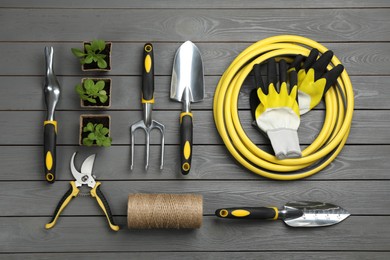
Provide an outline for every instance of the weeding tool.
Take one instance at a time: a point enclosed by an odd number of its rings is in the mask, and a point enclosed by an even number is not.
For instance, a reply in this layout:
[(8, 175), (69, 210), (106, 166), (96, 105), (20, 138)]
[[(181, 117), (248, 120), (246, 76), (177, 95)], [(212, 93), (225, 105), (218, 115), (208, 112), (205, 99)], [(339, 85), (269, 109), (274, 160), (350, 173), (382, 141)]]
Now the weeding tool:
[(171, 84), (170, 98), (183, 103), (183, 110), (180, 116), (180, 130), (181, 140), (180, 145), (181, 167), (181, 171), (183, 175), (188, 174), (191, 168), (193, 136), (193, 116), (190, 107), (190, 102), (198, 102), (204, 100), (204, 85), (203, 64), (200, 51), (191, 41), (187, 41), (182, 44), (176, 53), (173, 65)]
[(60, 86), (55, 74), (53, 70), (53, 60), (54, 52), (53, 47), (45, 47), (45, 56), (46, 70), (44, 86), (44, 91), (45, 99), (47, 110), (47, 116), (44, 122), (44, 158), (45, 178), (47, 182), (52, 183), (55, 181), (56, 169), (56, 146), (57, 126), (57, 122), (54, 118), (55, 110), (57, 104), (60, 97)]
[(283, 220), (288, 226), (295, 227), (319, 227), (337, 224), (346, 219), (350, 214), (344, 209), (338, 206), (332, 204), (320, 202), (300, 201), (286, 203), (282, 210), (275, 207), (253, 207), (231, 208), (218, 209), (215, 211), (215, 215), (222, 218), (237, 219), (253, 219), (276, 220)]
[(149, 165), (150, 137), (150, 132), (154, 129), (158, 129), (161, 133), (161, 158), (160, 169), (163, 169), (164, 153), (164, 136), (165, 126), (157, 121), (152, 119), (152, 110), (154, 102), (154, 68), (153, 47), (151, 43), (147, 43), (144, 45), (143, 60), (143, 66), (142, 89), (142, 97), (141, 101), (143, 106), (143, 119), (133, 124), (130, 129), (131, 133), (131, 170), (133, 170), (134, 164), (135, 131), (138, 129), (142, 129), (145, 131), (146, 143), (146, 157), (145, 170), (147, 170)]
[(111, 211), (108, 203), (100, 188), (101, 183), (95, 181), (95, 177), (92, 173), (93, 166), (95, 159), (95, 154), (92, 155), (85, 159), (81, 167), (81, 173), (76, 169), (74, 163), (74, 158), (77, 153), (75, 152), (72, 156), (70, 163), (71, 172), (75, 180), (70, 182), (71, 187), (64, 195), (55, 209), (51, 222), (45, 225), (45, 229), (51, 229), (56, 223), (61, 213), (73, 198), (79, 195), (85, 195), (80, 193), (79, 187), (83, 185), (87, 185), (91, 189), (89, 194), (96, 199), (99, 205), (103, 211), (107, 219), (108, 223), (110, 227), (113, 231), (119, 231), (119, 226), (115, 225)]

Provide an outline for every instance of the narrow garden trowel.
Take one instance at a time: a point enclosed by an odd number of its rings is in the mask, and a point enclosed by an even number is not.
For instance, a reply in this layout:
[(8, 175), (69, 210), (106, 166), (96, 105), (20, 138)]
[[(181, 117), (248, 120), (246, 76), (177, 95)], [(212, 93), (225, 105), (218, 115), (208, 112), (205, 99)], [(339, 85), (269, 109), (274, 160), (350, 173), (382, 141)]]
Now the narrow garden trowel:
[(191, 102), (198, 102), (203, 100), (205, 91), (203, 69), (203, 65), (200, 51), (191, 41), (187, 41), (182, 44), (176, 53), (174, 61), (171, 82), (171, 87), (170, 98), (183, 103), (183, 110), (180, 116), (180, 140), (181, 171), (184, 175), (188, 174), (191, 168), (193, 135), (193, 116), (191, 112), (190, 105)]
[(328, 203), (304, 201), (298, 201), (294, 202), (289, 202), (281, 209), (274, 207), (253, 207), (231, 208), (218, 209), (215, 211), (215, 215), (222, 218), (239, 219), (253, 219), (276, 220), (283, 220), (288, 226), (295, 227), (317, 227), (328, 226), (340, 223), (350, 215), (346, 210), (338, 206)]
[(56, 171), (56, 146), (57, 126), (57, 122), (54, 117), (55, 113), (56, 106), (59, 100), (60, 96), (60, 85), (54, 73), (53, 66), (54, 50), (51, 46), (49, 47), (45, 47), (44, 54), (45, 52), (45, 58), (46, 70), (43, 90), (44, 90), (45, 101), (47, 109), (47, 114), (46, 119), (44, 122), (44, 160), (45, 178), (48, 183), (52, 183), (55, 181)]

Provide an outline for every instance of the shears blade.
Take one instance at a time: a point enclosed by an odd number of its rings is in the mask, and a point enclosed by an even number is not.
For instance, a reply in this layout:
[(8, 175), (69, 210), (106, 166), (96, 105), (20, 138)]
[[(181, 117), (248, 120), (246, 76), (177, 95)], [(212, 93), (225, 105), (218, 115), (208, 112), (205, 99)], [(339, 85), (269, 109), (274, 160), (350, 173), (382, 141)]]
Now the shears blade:
[(95, 184), (94, 176), (92, 176), (92, 170), (95, 158), (95, 154), (92, 155), (85, 159), (81, 167), (81, 172), (78, 171), (75, 166), (74, 161), (74, 157), (76, 156), (77, 152), (75, 152), (72, 156), (70, 164), (71, 172), (76, 181), (76, 186), (79, 187), (84, 184), (85, 184), (92, 188), (94, 187), (96, 183)]
[(94, 162), (96, 155), (94, 154), (92, 155), (91, 155), (85, 159), (81, 167), (81, 172), (82, 174), (86, 174), (90, 175), (92, 174), (92, 170), (93, 168)]

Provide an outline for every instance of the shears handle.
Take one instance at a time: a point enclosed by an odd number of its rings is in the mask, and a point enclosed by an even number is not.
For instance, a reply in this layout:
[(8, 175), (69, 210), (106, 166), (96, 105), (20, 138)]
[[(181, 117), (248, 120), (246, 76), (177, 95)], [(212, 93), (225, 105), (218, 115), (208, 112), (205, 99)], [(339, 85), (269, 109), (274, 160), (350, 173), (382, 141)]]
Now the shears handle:
[(96, 198), (97, 201), (99, 205), (105, 214), (106, 217), (109, 225), (110, 227), (113, 231), (117, 231), (119, 230), (119, 226), (114, 224), (113, 216), (111, 211), (107, 200), (100, 189), (100, 187), (98, 187), (102, 184), (100, 182), (96, 182), (96, 184), (94, 188), (90, 191), (92, 197)]
[(47, 224), (45, 226), (46, 229), (51, 229), (56, 223), (61, 213), (69, 203), (72, 199), (78, 195), (80, 191), (76, 186), (75, 182), (73, 181), (70, 182), (71, 186), (70, 189), (66, 192), (58, 204), (55, 210), (51, 221)]

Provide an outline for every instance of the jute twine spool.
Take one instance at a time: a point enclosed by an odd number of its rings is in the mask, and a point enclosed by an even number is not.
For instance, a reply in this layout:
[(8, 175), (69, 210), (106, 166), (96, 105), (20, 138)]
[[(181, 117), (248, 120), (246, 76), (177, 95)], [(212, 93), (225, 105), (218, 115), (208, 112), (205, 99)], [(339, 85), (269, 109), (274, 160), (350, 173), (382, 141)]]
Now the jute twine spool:
[(202, 223), (203, 207), (202, 195), (188, 194), (129, 194), (128, 201), (128, 211), (127, 213), (128, 229), (191, 229), (200, 228)]

